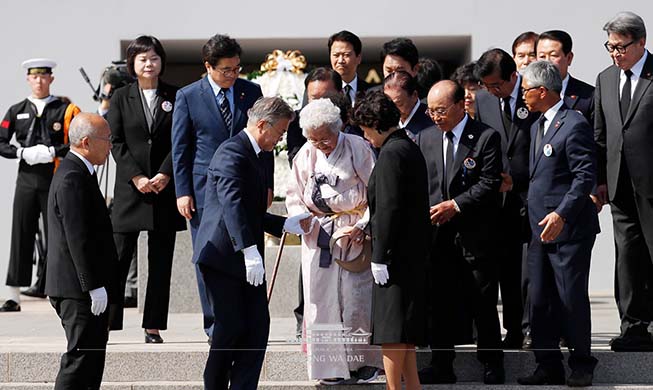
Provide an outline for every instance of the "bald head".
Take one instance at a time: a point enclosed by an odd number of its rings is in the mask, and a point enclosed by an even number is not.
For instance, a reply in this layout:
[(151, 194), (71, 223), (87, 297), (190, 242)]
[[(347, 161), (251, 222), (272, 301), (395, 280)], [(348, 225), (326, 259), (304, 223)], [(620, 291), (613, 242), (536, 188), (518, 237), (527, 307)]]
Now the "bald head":
[(100, 115), (92, 113), (80, 113), (75, 116), (70, 125), (69, 134), (69, 138), (71, 149), (84, 157), (94, 165), (102, 165), (108, 156), (111, 148), (111, 133), (107, 121)]
[(430, 90), (427, 97), (428, 106), (431, 118), (442, 131), (451, 131), (463, 118), (465, 114), (464, 107), (464, 99), (465, 93), (464, 88), (454, 81), (450, 80), (443, 80), (435, 84)]
[(447, 100), (451, 104), (459, 101), (464, 99), (464, 88), (454, 81), (450, 80), (442, 80), (433, 85), (429, 92), (427, 99), (428, 101), (432, 98), (443, 99)]

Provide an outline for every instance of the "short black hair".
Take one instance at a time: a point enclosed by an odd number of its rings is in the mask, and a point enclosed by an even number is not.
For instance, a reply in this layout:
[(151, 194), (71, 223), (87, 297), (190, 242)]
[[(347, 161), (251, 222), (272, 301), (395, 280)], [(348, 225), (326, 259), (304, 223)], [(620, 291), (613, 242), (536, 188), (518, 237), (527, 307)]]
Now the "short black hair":
[(472, 63), (465, 64), (460, 66), (455, 70), (450, 79), (454, 81), (463, 86), (468, 83), (479, 84), (480, 80), (476, 76), (474, 71), (476, 62), (470, 62)]
[(512, 51), (513, 57), (516, 53), (516, 47), (523, 43), (531, 41), (535, 44), (538, 38), (538, 34), (532, 31), (528, 31), (522, 33), (516, 37), (512, 44)]
[(407, 38), (399, 37), (401, 38), (396, 38), (383, 44), (383, 47), (381, 53), (381, 61), (384, 62), (386, 55), (393, 55), (398, 56), (410, 63), (412, 68), (418, 64), (419, 56), (417, 48), (411, 40)]
[(459, 83), (454, 81), (455, 85), (455, 87), (453, 95), (453, 103), (457, 103), (464, 100), (465, 96), (465, 90), (463, 86)]
[(411, 95), (418, 90), (418, 86), (416, 78), (412, 77), (408, 72), (401, 70), (390, 74), (384, 79), (383, 83), (384, 89), (386, 86), (391, 87), (399, 88), (403, 89), (408, 95)]
[(362, 126), (374, 129), (380, 133), (385, 132), (397, 127), (400, 119), (400, 114), (399, 110), (393, 102), (380, 90), (369, 91), (364, 95), (356, 99), (355, 105), (353, 109), (352, 118), (353, 123), (358, 126)]
[(419, 59), (418, 64), (419, 65), (416, 76), (418, 94), (420, 99), (426, 97), (431, 87), (443, 78), (443, 70), (439, 63), (435, 60), (430, 58), (423, 57)]
[(342, 79), (339, 73), (330, 68), (324, 67), (319, 67), (310, 71), (304, 80), (305, 87), (308, 87), (308, 84), (313, 81), (326, 81), (331, 80), (336, 90), (339, 91), (342, 89)]
[(339, 41), (346, 42), (352, 45), (356, 56), (360, 55), (362, 51), (362, 43), (358, 36), (357, 36), (351, 32), (346, 30), (341, 31), (336, 33), (330, 36), (328, 42), (329, 53), (334, 42)]
[(508, 53), (501, 49), (496, 48), (487, 51), (480, 57), (476, 64), (475, 71), (476, 77), (481, 80), (497, 71), (499, 71), (501, 79), (504, 80), (509, 81), (512, 75), (516, 70), (516, 65), (513, 58)]
[(134, 66), (135, 57), (139, 54), (144, 53), (150, 50), (154, 50), (161, 60), (161, 67), (160, 76), (164, 74), (166, 61), (166, 53), (160, 41), (154, 36), (143, 35), (136, 38), (130, 43), (126, 50), (126, 55), (127, 71), (132, 77), (136, 77)]
[(536, 49), (537, 45), (540, 40), (546, 39), (554, 41), (561, 43), (563, 52), (565, 55), (569, 54), (572, 50), (572, 45), (573, 45), (571, 36), (567, 32), (560, 30), (552, 30), (541, 33), (535, 44)]
[(216, 67), (220, 59), (225, 58), (239, 57), (242, 55), (242, 51), (241, 47), (236, 40), (231, 38), (227, 35), (216, 34), (209, 39), (202, 47), (202, 56), (203, 62), (208, 62), (211, 67)]

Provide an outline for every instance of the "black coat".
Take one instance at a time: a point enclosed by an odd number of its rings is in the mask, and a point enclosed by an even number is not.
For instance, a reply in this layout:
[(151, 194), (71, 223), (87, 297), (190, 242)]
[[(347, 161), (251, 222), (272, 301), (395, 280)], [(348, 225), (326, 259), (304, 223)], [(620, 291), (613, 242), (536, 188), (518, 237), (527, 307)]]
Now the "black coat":
[(111, 223), (105, 201), (95, 177), (91, 175), (83, 161), (70, 152), (62, 161), (53, 178), (48, 200), (48, 258), (45, 293), (52, 297), (84, 299), (90, 299), (88, 291), (105, 286), (109, 296), (109, 301), (114, 303), (123, 296), (118, 290), (117, 265), (117, 255), (113, 237)]
[[(177, 88), (160, 82), (157, 91), (159, 98), (151, 131), (148, 127), (137, 81), (128, 86), (118, 89), (113, 95), (107, 117), (112, 133), (112, 154), (117, 167), (112, 215), (114, 232), (132, 232), (146, 230), (186, 230), (186, 221), (177, 211), (171, 152), (171, 138), (172, 116)], [(138, 191), (132, 181), (133, 176), (142, 175), (153, 178), (158, 172), (170, 176), (170, 182), (160, 194), (144, 194)]]
[(565, 91), (564, 102), (567, 107), (581, 113), (592, 126), (594, 122), (594, 94), (595, 88), (588, 84), (571, 76), (570, 75), (567, 87)]
[[(496, 245), (496, 223), (499, 215), (500, 197), (499, 189), (501, 182), (501, 170), (502, 166), (500, 137), (497, 131), (468, 117), (466, 125), (461, 135), (454, 160), (453, 173), (448, 179), (448, 193), (462, 211), (441, 227), (452, 229), (460, 235), (460, 243), (465, 250), (475, 257), (489, 257)], [(427, 163), (430, 205), (434, 206), (443, 201), (442, 188), (443, 156), (443, 132), (435, 126), (422, 131), (419, 145)]]

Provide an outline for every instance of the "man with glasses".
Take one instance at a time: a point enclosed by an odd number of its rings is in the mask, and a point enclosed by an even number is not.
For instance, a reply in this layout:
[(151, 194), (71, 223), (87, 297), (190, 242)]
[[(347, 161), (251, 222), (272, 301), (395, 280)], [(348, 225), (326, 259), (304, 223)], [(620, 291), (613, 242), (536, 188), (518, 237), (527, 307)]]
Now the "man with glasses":
[(651, 113), (653, 106), (653, 58), (646, 48), (646, 27), (641, 17), (631, 12), (621, 12), (605, 24), (603, 30), (607, 32), (608, 38), (604, 45), (614, 63), (598, 75), (595, 94), (595, 138), (599, 147), (598, 194), (603, 203), (610, 202), (612, 215), (616, 253), (615, 296), (621, 318), (621, 334), (610, 342), (613, 351), (653, 351), (653, 341), (647, 329), (652, 319), (649, 289), (653, 286), (649, 270), (653, 254), (653, 173), (653, 117)]
[(522, 277), (525, 259), (523, 255), (524, 245), (529, 239), (526, 205), (526, 196), (529, 184), (528, 169), (528, 156), (530, 140), (530, 127), (538, 115), (528, 111), (522, 98), (521, 79), (513, 59), (508, 53), (500, 49), (492, 49), (482, 55), (476, 65), (476, 74), (486, 90), (479, 90), (476, 96), (476, 119), (497, 130), (502, 138), (503, 180), (500, 190), (503, 194), (500, 223), (498, 230), (502, 232), (496, 245), (503, 249), (498, 259), (499, 267), (499, 280), (503, 309), (503, 325), (507, 332), (503, 344), (505, 348), (515, 349), (522, 348), (522, 341), (527, 331), (527, 318), (524, 314), (527, 286), (526, 277)]
[[(207, 75), (203, 78), (179, 90), (176, 97), (176, 106), (173, 113), (172, 136), (172, 153), (174, 177), (178, 210), (190, 223), (192, 237), (194, 242), (203, 212), (207, 169), (216, 150), (223, 142), (243, 129), (247, 123), (248, 111), (262, 95), (260, 86), (239, 78), (241, 49), (237, 41), (225, 35), (215, 35), (208, 40), (201, 50)], [(208, 336), (212, 335), (213, 317), (210, 300), (201, 277), (196, 269), (201, 304), (204, 317), (204, 329)], [(268, 189), (272, 188), (273, 159), (271, 153), (264, 155)]]
[(496, 222), (499, 218), (501, 174), (502, 167), (500, 135), (495, 130), (470, 118), (464, 110), (464, 88), (453, 81), (446, 80), (435, 83), (428, 95), (428, 113), (437, 126), (423, 129), (418, 142), (427, 163), (431, 222), (433, 226), (431, 254), (431, 300), (438, 303), (434, 306), (430, 341), (432, 352), (431, 366), (420, 371), (420, 384), (456, 383), (452, 363), (455, 357), (453, 332), (459, 324), (453, 320), (455, 307), (462, 300), (452, 291), (457, 291), (456, 284), (465, 285), (473, 303), (471, 310), (477, 326), (478, 358), (484, 365), (483, 380), (485, 384), (502, 384), (505, 378), (500, 328), (497, 307)]
[(570, 350), (569, 364), (571, 373), (566, 382), (570, 387), (591, 386), (596, 359), (591, 356), (591, 321), (588, 288), (591, 253), (599, 228), (597, 210), (589, 196), (595, 184), (595, 151), (592, 128), (581, 114), (567, 107), (561, 97), (562, 79), (556, 66), (546, 61), (539, 61), (529, 65), (522, 73), (523, 97), (530, 111), (543, 114), (531, 129), (530, 168), (530, 184), (528, 194), (528, 208), (532, 237), (528, 251), (529, 290), (531, 306), (530, 316), (533, 345), (537, 366), (533, 374), (519, 379), (521, 385), (565, 385), (565, 372), (561, 361), (563, 357), (559, 348), (560, 337), (564, 335)]

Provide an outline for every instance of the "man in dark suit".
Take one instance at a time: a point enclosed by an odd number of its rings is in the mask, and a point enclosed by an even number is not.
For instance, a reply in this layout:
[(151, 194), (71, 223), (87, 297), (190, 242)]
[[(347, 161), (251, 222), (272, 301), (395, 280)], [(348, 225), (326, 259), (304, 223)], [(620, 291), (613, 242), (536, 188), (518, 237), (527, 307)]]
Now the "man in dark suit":
[(653, 284), (649, 271), (653, 254), (653, 174), (651, 170), (653, 166), (653, 117), (650, 112), (653, 105), (653, 57), (646, 49), (646, 30), (642, 18), (630, 12), (624, 12), (617, 15), (604, 26), (608, 39), (605, 46), (615, 63), (599, 74), (596, 84), (595, 103), (595, 138), (599, 148), (598, 160), (599, 169), (597, 194), (605, 202), (610, 201), (616, 250), (616, 279), (615, 294), (621, 318), (621, 334), (610, 342), (614, 351), (653, 350), (653, 341), (647, 329), (651, 321), (650, 302), (647, 291)]
[(528, 207), (532, 238), (528, 252), (529, 293), (531, 301), (531, 332), (537, 367), (532, 375), (517, 379), (521, 385), (557, 385), (565, 383), (565, 372), (561, 362), (563, 357), (559, 349), (560, 336), (564, 335), (570, 350), (569, 364), (572, 371), (566, 384), (573, 387), (592, 385), (593, 371), (597, 361), (591, 355), (591, 324), (588, 288), (591, 253), (599, 227), (596, 208), (589, 196), (595, 184), (596, 170), (595, 151), (591, 127), (582, 114), (568, 108), (560, 97), (562, 79), (556, 66), (546, 61), (539, 61), (529, 65), (523, 72), (522, 86), (524, 99), (531, 112), (539, 112), (543, 116), (531, 127), (530, 170), (530, 184), (528, 194)]
[(332, 35), (328, 41), (328, 45), (331, 65), (334, 70), (339, 73), (343, 81), (342, 90), (343, 94), (351, 101), (352, 107), (355, 102), (356, 96), (360, 93), (364, 92), (371, 86), (362, 79), (358, 77), (357, 69), (361, 62), (362, 58), (362, 43), (358, 36), (348, 31), (344, 30)]
[(526, 261), (523, 255), (524, 245), (530, 237), (526, 212), (526, 195), (528, 188), (528, 153), (530, 141), (530, 126), (536, 119), (536, 115), (529, 112), (522, 99), (521, 79), (513, 59), (508, 53), (500, 49), (493, 49), (484, 53), (477, 62), (476, 73), (486, 90), (479, 90), (476, 96), (475, 119), (497, 130), (501, 136), (503, 164), (502, 183), (499, 191), (504, 194), (501, 210), (500, 226), (497, 230), (501, 232), (497, 246), (502, 249), (498, 259), (499, 269), (499, 279), (503, 308), (503, 325), (507, 332), (503, 344), (505, 348), (521, 348), (523, 338), (522, 321), (527, 328), (527, 317), (524, 313), (524, 302), (526, 298), (527, 283), (522, 265)]
[[(244, 128), (247, 121), (247, 111), (262, 94), (259, 86), (238, 77), (241, 69), (240, 60), (242, 49), (236, 40), (224, 35), (215, 35), (201, 48), (207, 76), (179, 90), (176, 97), (176, 106), (173, 113), (172, 136), (172, 159), (178, 211), (190, 221), (191, 233), (194, 241), (202, 217), (207, 169), (210, 161), (220, 144)], [(198, 270), (196, 270), (201, 304), (204, 317), (204, 330), (210, 336), (213, 323), (211, 305)], [(273, 160), (270, 152), (266, 156), (266, 172), (270, 200), (272, 192)]]
[(575, 54), (572, 51), (572, 38), (567, 32), (559, 30), (550, 30), (540, 34), (536, 44), (536, 52), (538, 60), (546, 60), (551, 62), (559, 69), (562, 80), (562, 89), (561, 93), (566, 107), (578, 111), (583, 114), (589, 123), (593, 123), (594, 117), (594, 87), (586, 83), (571, 76), (568, 72), (569, 65), (570, 67)]
[(471, 286), (474, 304), (473, 311), (478, 333), (478, 358), (484, 365), (484, 384), (502, 384), (505, 378), (497, 304), (498, 295), (495, 232), (497, 228), (495, 224), (499, 216), (501, 173), (502, 168), (500, 135), (495, 130), (468, 117), (464, 109), (464, 88), (453, 81), (446, 80), (434, 84), (428, 96), (428, 109), (431, 117), (437, 126), (423, 131), (418, 143), (426, 159), (429, 184), (431, 221), (433, 225), (433, 240), (431, 265), (433, 290), (430, 296), (437, 302), (437, 310), (433, 310), (431, 346), (433, 353), (431, 366), (419, 372), (421, 384), (438, 383), (453, 383), (457, 380), (451, 364), (455, 356), (452, 333), (455, 326), (451, 320), (456, 297), (449, 297), (455, 282)]
[(48, 222), (50, 227), (48, 238), (48, 268), (45, 291), (62, 322), (68, 344), (66, 353), (62, 356), (60, 369), (56, 379), (55, 389), (99, 389), (102, 379), (108, 335), (108, 318), (107, 305), (118, 303), (122, 295), (117, 286), (117, 256), (112, 233), (112, 228), (104, 198), (98, 186), (97, 179), (93, 165), (103, 165), (111, 149), (110, 132), (107, 122), (98, 114), (82, 113), (73, 118), (69, 131), (70, 151), (54, 175), (48, 198)]
[(404, 129), (409, 137), (415, 142), (418, 143), (421, 131), (429, 127), (433, 126), (433, 122), (426, 112), (428, 106), (419, 100), (417, 79), (404, 71), (396, 71), (386, 77), (383, 84), (384, 92), (395, 104), (400, 112), (400, 116), (399, 127)]
[(268, 339), (270, 321), (266, 295), (265, 273), (262, 259), (264, 231), (280, 237), (283, 227), (296, 234), (303, 231), (291, 231), (288, 224), (284, 225), (284, 218), (267, 213), (267, 188), (265, 184), (265, 168), (259, 156), (262, 151), (271, 151), (285, 132), (294, 115), (292, 109), (279, 98), (261, 98), (249, 111), (247, 128), (221, 145), (214, 155), (208, 169), (205, 205), (205, 212), (212, 217), (202, 219), (195, 242), (194, 261), (198, 266), (208, 291), (212, 298), (215, 323), (213, 330), (211, 347), (204, 374), (205, 389), (256, 389)]

